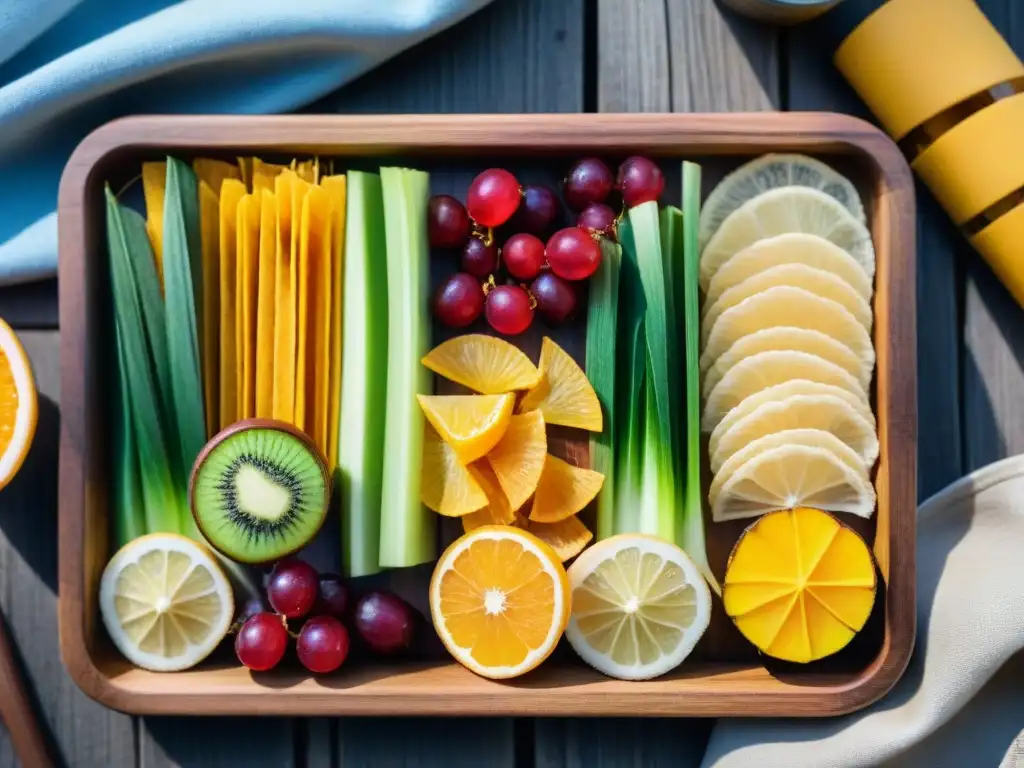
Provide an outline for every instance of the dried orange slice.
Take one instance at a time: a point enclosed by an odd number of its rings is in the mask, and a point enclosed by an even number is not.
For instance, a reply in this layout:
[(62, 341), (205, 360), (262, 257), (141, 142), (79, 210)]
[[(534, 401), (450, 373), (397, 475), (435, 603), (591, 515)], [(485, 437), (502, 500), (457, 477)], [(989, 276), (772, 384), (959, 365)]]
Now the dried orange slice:
[(602, 473), (572, 465), (550, 454), (546, 458), (529, 517), (532, 522), (547, 523), (556, 523), (577, 514), (593, 500), (601, 489), (605, 478)]
[(540, 371), (521, 350), (503, 339), (481, 334), (466, 334), (443, 342), (422, 358), (422, 364), (437, 374), (482, 394), (500, 394), (517, 390), (525, 390), (536, 386), (540, 379)]
[(573, 358), (549, 338), (545, 337), (542, 343), (540, 363), (541, 380), (523, 397), (518, 409), (520, 413), (536, 410), (542, 411), (546, 423), (578, 428), (599, 432), (603, 430), (603, 419), (600, 404), (593, 388), (583, 371)]
[(547, 454), (547, 440), (543, 414), (539, 411), (531, 411), (526, 413), (512, 416), (503, 438), (487, 455), (487, 460), (494, 472), (511, 508), (517, 510), (522, 507), (537, 488), (544, 467)]
[(553, 549), (563, 562), (568, 561), (580, 553), (593, 538), (592, 532), (574, 515), (558, 522), (552, 523), (527, 522), (526, 526), (529, 531), (547, 544)]
[(740, 537), (729, 559), (723, 587), (724, 608), (743, 635), (765, 654), (792, 662), (805, 663), (824, 658), (844, 648), (868, 620), (875, 600), (877, 583), (873, 559), (863, 539), (827, 512), (810, 508), (774, 511), (759, 518)]
[(489, 503), (484, 491), (468, 469), (458, 459), (452, 447), (445, 442), (431, 425), (427, 424), (424, 429), (423, 461), (421, 467), (421, 501), (430, 509), (444, 516), (459, 517), (481, 509)]
[(501, 489), (496, 476), (486, 462), (477, 462), (468, 470), (485, 495), (487, 505), (462, 517), (463, 531), (468, 532), (480, 527), (491, 525), (512, 525), (516, 519), (516, 515), (507, 498)]
[(17, 473), (26, 458), (36, 432), (38, 409), (36, 387), (30, 362), (15, 333), (6, 322), (0, 319), (0, 488), (5, 487)]
[(537, 537), (518, 528), (505, 526), (486, 526), (472, 531), (454, 542), (439, 559), (430, 584), (429, 599), (433, 623), (437, 634), (454, 658), (476, 674), (493, 679), (507, 679), (529, 672), (543, 662), (555, 648), (569, 619), (570, 603), (568, 576), (555, 552)]
[(461, 462), (467, 465), (487, 454), (503, 437), (512, 415), (515, 397), (511, 392), (503, 395), (471, 396), (456, 395), (440, 396), (416, 395), (428, 420), (451, 447)]

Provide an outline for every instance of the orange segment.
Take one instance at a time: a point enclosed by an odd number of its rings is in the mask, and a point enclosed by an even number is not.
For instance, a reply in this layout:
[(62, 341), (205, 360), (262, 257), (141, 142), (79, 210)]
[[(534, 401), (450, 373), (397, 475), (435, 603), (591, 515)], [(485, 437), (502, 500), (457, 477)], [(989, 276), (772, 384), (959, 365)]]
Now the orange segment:
[(421, 360), (422, 364), (437, 374), (482, 394), (500, 394), (517, 390), (529, 389), (537, 385), (541, 373), (521, 350), (503, 339), (479, 334), (466, 334), (444, 342), (433, 349)]
[(438, 561), (430, 585), (430, 607), (435, 630), (452, 656), (473, 672), (492, 679), (506, 679), (521, 675), (535, 668), (547, 658), (556, 646), (569, 619), (569, 579), (555, 552), (535, 536), (516, 528), (501, 526), (485, 526), (466, 534), (451, 545)]
[(542, 523), (556, 523), (577, 514), (583, 509), (596, 497), (604, 482), (604, 474), (592, 470), (574, 466), (550, 454), (546, 458), (529, 517), (531, 521)]
[(504, 435), (512, 415), (515, 397), (511, 392), (504, 395), (472, 396), (440, 396), (416, 395), (428, 420), (448, 444), (452, 447), (462, 463), (467, 465), (481, 458), (494, 448)]
[(452, 448), (444, 442), (430, 425), (425, 425), (423, 459), (421, 469), (421, 501), (430, 509), (442, 515), (453, 517), (463, 516), (487, 506), (488, 499), (483, 490), (466, 467), (459, 462)]
[(542, 413), (546, 423), (578, 428), (599, 432), (603, 431), (603, 416), (596, 393), (583, 371), (573, 358), (549, 338), (543, 338), (539, 367), (541, 374), (540, 382), (524, 396), (517, 410), (521, 413), (539, 409)]
[(0, 488), (5, 487), (16, 474), (22, 465), (32, 443), (37, 425), (37, 393), (30, 362), (14, 331), (4, 321), (0, 319)]
[(499, 485), (496, 475), (485, 462), (478, 462), (467, 469), (477, 486), (482, 489), (486, 501), (484, 506), (462, 517), (463, 528), (464, 532), (469, 532), (479, 527), (491, 525), (512, 525), (516, 520), (516, 515)]
[(559, 521), (551, 523), (531, 522), (527, 524), (529, 531), (551, 547), (564, 563), (580, 553), (593, 538), (592, 533), (575, 515)]
[(743, 635), (764, 653), (784, 660), (805, 663), (828, 656), (842, 649), (864, 625), (873, 608), (876, 592), (875, 568), (868, 547), (858, 535), (827, 512), (807, 507), (771, 512), (750, 526), (739, 539), (729, 560), (723, 592), (724, 608)]
[(547, 454), (547, 439), (543, 415), (539, 410), (512, 416), (505, 434), (500, 441), (486, 456), (512, 509), (519, 510), (536, 490), (544, 467)]

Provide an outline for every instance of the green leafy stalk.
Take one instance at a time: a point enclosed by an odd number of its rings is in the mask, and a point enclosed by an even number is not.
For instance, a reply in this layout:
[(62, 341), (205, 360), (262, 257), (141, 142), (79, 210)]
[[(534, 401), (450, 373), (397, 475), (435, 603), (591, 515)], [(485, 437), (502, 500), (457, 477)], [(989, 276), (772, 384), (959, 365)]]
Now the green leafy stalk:
[(352, 170), (347, 175), (346, 232), (343, 290), (343, 334), (342, 369), (345, 373), (342, 387), (338, 436), (339, 483), (342, 521), (343, 564), (346, 574), (354, 578), (379, 572), (381, 510), (388, 346), (388, 282), (384, 211), (380, 176)]
[(121, 332), (115, 318), (114, 324), (115, 346), (114, 362), (117, 368), (117, 407), (114, 414), (114, 438), (113, 475), (112, 482), (114, 518), (113, 522), (115, 545), (118, 549), (146, 532), (145, 509), (132, 422), (130, 387), (127, 377), (127, 363), (124, 352)]
[(686, 480), (683, 513), (677, 540), (703, 572), (711, 587), (720, 595), (721, 589), (708, 563), (705, 544), (701, 468), (699, 339), (699, 239), (701, 166), (688, 162), (682, 162), (683, 187), (682, 194), (684, 212), (683, 221), (683, 280), (685, 315), (686, 411)]
[(616, 376), (616, 338), (618, 318), (619, 277), (622, 256), (620, 246), (606, 238), (601, 240), (602, 259), (600, 267), (591, 279), (588, 309), (586, 347), (586, 375), (594, 388), (603, 410), (604, 431), (590, 438), (590, 467), (604, 474), (605, 479), (597, 501), (597, 535), (600, 540), (614, 534), (615, 492), (615, 471), (613, 451), (616, 434), (615, 382)]
[(419, 362), (428, 350), (431, 326), (427, 303), (429, 290), (429, 251), (426, 216), (429, 197), (429, 175), (422, 171), (387, 167), (380, 169), (384, 202), (388, 281), (388, 337), (383, 488), (381, 506), (381, 533), (379, 562), (381, 567), (406, 567), (429, 561), (435, 557), (434, 517), (420, 501), (421, 466), (425, 418), (414, 395), (430, 393), (430, 371)]

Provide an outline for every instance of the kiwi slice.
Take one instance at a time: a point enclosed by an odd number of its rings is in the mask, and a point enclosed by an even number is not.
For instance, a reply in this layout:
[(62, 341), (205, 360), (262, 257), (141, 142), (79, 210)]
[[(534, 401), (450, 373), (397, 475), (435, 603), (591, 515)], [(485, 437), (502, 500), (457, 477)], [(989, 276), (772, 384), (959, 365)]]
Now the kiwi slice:
[(190, 481), (189, 497), (192, 513), (200, 530), (210, 545), (232, 560), (254, 564), (270, 562), (299, 550), (315, 536), (325, 519), (330, 499), (330, 476), (324, 459), (311, 438), (287, 423), (266, 419), (248, 419), (228, 427), (210, 440), (195, 462)]

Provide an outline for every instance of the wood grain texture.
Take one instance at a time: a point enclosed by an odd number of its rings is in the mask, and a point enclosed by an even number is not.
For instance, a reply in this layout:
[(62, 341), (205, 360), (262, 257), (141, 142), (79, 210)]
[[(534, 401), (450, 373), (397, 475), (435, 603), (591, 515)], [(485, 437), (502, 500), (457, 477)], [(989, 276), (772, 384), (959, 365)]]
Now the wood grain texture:
[[(914, 628), (915, 428), (914, 261), (913, 202), (909, 171), (893, 144), (872, 126), (840, 115), (755, 113), (724, 115), (553, 115), (369, 117), (137, 118), (111, 124), (84, 143), (71, 160), (61, 188), (62, 383), (66, 394), (61, 453), (60, 615), (62, 655), (73, 678), (93, 696), (116, 708), (145, 713), (340, 715), (344, 714), (491, 715), (769, 715), (821, 716), (853, 710), (881, 696), (902, 672), (912, 646)], [(429, 165), (444, 156), (446, 165), (481, 156), (538, 155), (558, 168), (583, 152), (614, 155), (640, 151), (662, 158), (693, 157), (719, 172), (742, 155), (759, 154), (769, 149), (799, 151), (844, 159), (871, 181), (868, 205), (877, 252), (876, 332), (878, 417), (881, 452), (876, 484), (879, 497), (875, 551), (889, 584), (882, 633), (866, 667), (816, 668), (816, 672), (794, 673), (743, 664), (694, 663), (658, 681), (631, 683), (605, 679), (575, 663), (547, 666), (525, 680), (507, 685), (484, 680), (451, 663), (408, 664), (395, 668), (359, 666), (336, 678), (315, 679), (285, 670), (261, 681), (236, 666), (206, 665), (188, 672), (161, 676), (132, 668), (107, 648), (95, 626), (94, 580), (106, 556), (102, 463), (105, 447), (99, 354), (105, 338), (100, 318), (104, 274), (99, 236), (100, 184), (134, 153), (147, 148), (186, 154), (193, 149), (261, 154), (269, 151), (377, 158), (399, 156)]]
[(338, 722), (339, 736), (338, 768), (514, 768), (516, 751), (512, 748), (514, 724), (511, 719), (473, 721), (457, 718), (438, 719), (434, 718), (394, 720), (387, 718), (346, 718)]
[[(79, 766), (132, 766), (135, 762), (133, 719), (92, 701), (78, 689), (61, 664), (58, 649), (57, 596), (57, 446), (60, 427), (59, 339), (57, 331), (29, 331), (18, 334), (32, 363), (39, 393), (39, 415), (36, 435), (26, 461), (16, 478), (0, 494), (3, 509), (0, 518), (0, 602), (26, 682), (32, 691), (38, 721), (49, 744), (52, 757), (59, 764)], [(17, 766), (8, 732), (0, 728), (0, 766)]]
[(294, 720), (279, 718), (258, 719), (235, 717), (215, 718), (147, 717), (140, 718), (139, 747), (139, 765), (143, 768), (199, 768), (203, 766), (215, 766), (219, 768), (251, 768), (255, 766), (274, 768), (292, 768), (296, 766)]
[(713, 721), (697, 719), (679, 720), (636, 720), (612, 718), (597, 721), (578, 719), (539, 720), (537, 726), (536, 768), (699, 768)]

